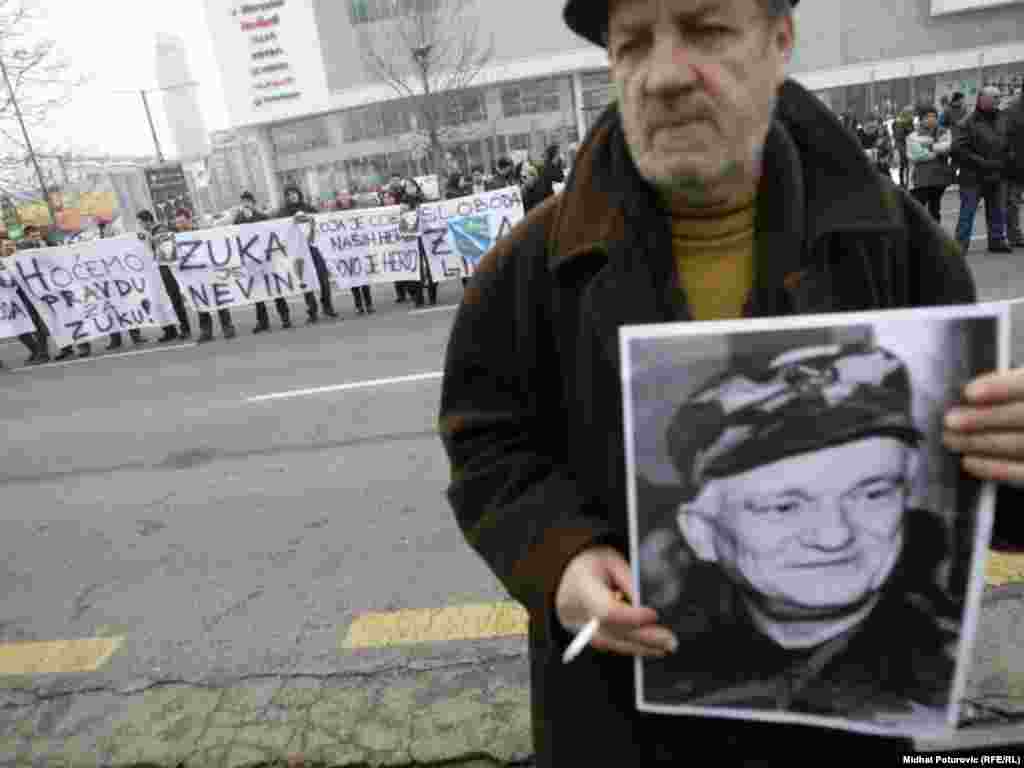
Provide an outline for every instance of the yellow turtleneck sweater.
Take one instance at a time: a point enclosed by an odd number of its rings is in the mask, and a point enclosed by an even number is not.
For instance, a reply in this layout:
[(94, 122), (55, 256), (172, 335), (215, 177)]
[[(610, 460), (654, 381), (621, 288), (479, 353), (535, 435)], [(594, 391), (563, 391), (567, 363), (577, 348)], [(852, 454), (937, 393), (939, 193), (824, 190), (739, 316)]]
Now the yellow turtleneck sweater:
[(694, 320), (720, 320), (740, 318), (754, 283), (754, 240), (755, 194), (750, 194), (733, 205), (700, 211), (672, 212), (672, 231), (673, 249), (680, 286), (685, 293)]

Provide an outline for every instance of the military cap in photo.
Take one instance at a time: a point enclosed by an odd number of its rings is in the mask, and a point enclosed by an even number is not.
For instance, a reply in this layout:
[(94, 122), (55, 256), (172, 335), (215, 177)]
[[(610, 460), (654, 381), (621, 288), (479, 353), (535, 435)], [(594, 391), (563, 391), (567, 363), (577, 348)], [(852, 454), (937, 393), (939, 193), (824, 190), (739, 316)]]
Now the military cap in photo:
[[(609, 11), (609, 0), (568, 0), (564, 8), (563, 17), (566, 23), (572, 31), (591, 42), (602, 47), (606, 47), (605, 32), (608, 23)], [(790, 0), (790, 6), (794, 7), (798, 4), (799, 0)]]
[(697, 494), (708, 479), (734, 475), (777, 460), (873, 436), (891, 436), (915, 445), (923, 438), (912, 419), (910, 376), (903, 362), (888, 350), (868, 344), (849, 344), (841, 346), (804, 348), (782, 355), (761, 369), (733, 371), (715, 377), (678, 408), (666, 434), (669, 455), (688, 491)]

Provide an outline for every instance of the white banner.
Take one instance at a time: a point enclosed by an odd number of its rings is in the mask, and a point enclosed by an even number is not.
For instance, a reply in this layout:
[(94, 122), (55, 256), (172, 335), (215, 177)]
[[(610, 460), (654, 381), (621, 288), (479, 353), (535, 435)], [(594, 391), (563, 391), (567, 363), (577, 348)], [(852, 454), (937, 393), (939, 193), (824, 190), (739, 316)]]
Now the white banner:
[(173, 310), (164, 290), (157, 266), (147, 245), (134, 234), (119, 237), (89, 241), (61, 247), (17, 251), (14, 256), (15, 276), (60, 347), (136, 328), (159, 327), (176, 321)]
[(340, 290), (363, 285), (401, 281), (420, 281), (418, 238), (415, 229), (410, 233), (403, 232), (400, 205), (370, 209), (341, 211), (315, 216), (316, 244), (327, 265), (335, 286)]
[(206, 312), (301, 294), (317, 286), (317, 278), (307, 239), (310, 224), (299, 224), (289, 218), (176, 234), (172, 267), (186, 302), (199, 312)]
[(421, 205), (419, 209), (419, 229), (430, 266), (432, 278), (438, 282), (472, 275), (484, 254), (488, 251), (496, 240), (508, 234), (512, 227), (525, 216), (521, 193), (519, 187), (514, 186), (470, 196)]
[(28, 310), (18, 295), (13, 274), (7, 270), (4, 259), (0, 259), (0, 338), (16, 337), (22, 334), (34, 332), (35, 328)]

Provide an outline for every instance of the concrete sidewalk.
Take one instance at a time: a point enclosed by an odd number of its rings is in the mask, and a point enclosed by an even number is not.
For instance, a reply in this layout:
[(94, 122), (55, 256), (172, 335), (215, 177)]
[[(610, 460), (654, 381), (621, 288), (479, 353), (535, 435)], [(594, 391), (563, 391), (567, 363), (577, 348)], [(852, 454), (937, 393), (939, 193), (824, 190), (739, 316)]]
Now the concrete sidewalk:
[[(261, 766), (308, 768), (323, 766), (463, 766), (477, 768), (531, 765), (527, 665), (524, 653), (435, 666), (427, 659), (399, 667), (338, 675), (267, 675), (223, 682), (166, 680), (142, 682), (135, 688), (68, 693), (55, 686), (41, 690), (38, 680), (5, 680), (0, 695), (0, 766), (15, 768), (129, 768), (237, 768)], [(1010, 726), (1013, 717), (1024, 714), (1024, 583), (1014, 582), (987, 588), (965, 711), (975, 722), (961, 729), (957, 737), (918, 743), (921, 750), (946, 752), (984, 748), (1010, 750), (1024, 743), (1024, 725)], [(989, 579), (1020, 578), (1024, 557), (996, 557)]]

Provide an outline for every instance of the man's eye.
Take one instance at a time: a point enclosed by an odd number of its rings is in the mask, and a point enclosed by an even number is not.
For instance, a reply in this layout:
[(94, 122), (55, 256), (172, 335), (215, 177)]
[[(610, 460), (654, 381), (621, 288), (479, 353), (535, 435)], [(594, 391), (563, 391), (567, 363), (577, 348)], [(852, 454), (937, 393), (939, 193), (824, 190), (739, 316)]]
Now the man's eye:
[(760, 516), (770, 516), (772, 515), (783, 516), (796, 514), (802, 509), (803, 503), (800, 499), (784, 499), (780, 500), (760, 503), (752, 506), (751, 508), (754, 514)]
[(896, 494), (900, 490), (901, 485), (897, 483), (885, 483), (871, 486), (863, 491), (863, 497), (870, 501), (882, 500), (890, 497)]

